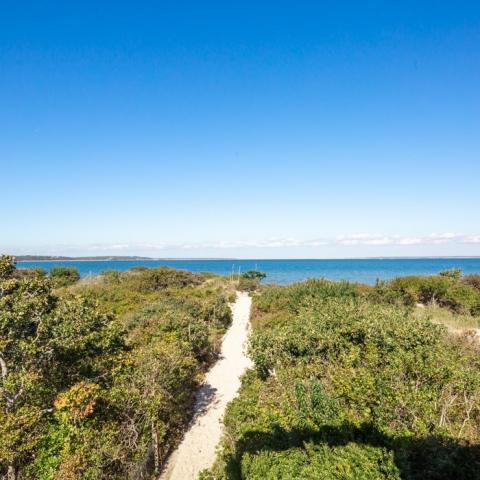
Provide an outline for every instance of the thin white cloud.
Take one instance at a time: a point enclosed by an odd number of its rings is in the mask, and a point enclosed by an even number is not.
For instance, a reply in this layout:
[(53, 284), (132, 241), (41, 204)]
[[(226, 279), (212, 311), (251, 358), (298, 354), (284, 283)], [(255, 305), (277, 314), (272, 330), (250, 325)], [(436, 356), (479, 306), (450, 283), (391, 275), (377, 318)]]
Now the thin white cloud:
[[(162, 250), (168, 247), (166, 244), (139, 243), (138, 243), (124, 243), (120, 244), (94, 244), (87, 247), (88, 251), (94, 252), (97, 251), (99, 252), (116, 250), (114, 251), (121, 251), (130, 250), (134, 248), (141, 249), (158, 250)], [(74, 246), (73, 248), (78, 248), (78, 246)]]
[(357, 233), (329, 238), (321, 238), (306, 240), (290, 238), (251, 239), (234, 241), (218, 241), (187, 243), (156, 243), (150, 242), (102, 244), (92, 244), (87, 246), (77, 245), (52, 245), (37, 248), (31, 247), (18, 249), (8, 248), (4, 251), (11, 251), (15, 250), (17, 254), (28, 253), (56, 255), (60, 253), (68, 255), (86, 254), (97, 255), (130, 255), (143, 254), (152, 255), (156, 252), (167, 255), (171, 254), (175, 255), (182, 251), (186, 252), (198, 252), (204, 256), (204, 252), (245, 250), (254, 249), (265, 250), (326, 247), (343, 247), (349, 250), (360, 246), (383, 247), (397, 246), (406, 248), (415, 246), (474, 245), (480, 245), (480, 235), (470, 235), (447, 232), (445, 233), (434, 233), (423, 236), (410, 236)]
[(340, 245), (348, 246), (363, 245), (390, 245), (394, 243), (396, 237), (390, 237), (382, 235), (376, 235), (361, 233), (359, 234), (345, 235), (341, 235), (336, 238), (335, 244)]
[(210, 242), (188, 243), (139, 243), (104, 245), (93, 245), (88, 248), (91, 250), (105, 251), (112, 250), (118, 251), (145, 250), (157, 251), (174, 249), (187, 250), (217, 249), (224, 250), (250, 248), (270, 249), (281, 248), (308, 247), (318, 247), (331, 245), (346, 246), (406, 246), (457, 244), (480, 244), (480, 235), (469, 235), (450, 233), (435, 233), (423, 236), (412, 237), (397, 235), (387, 235), (360, 233), (348, 235), (341, 235), (334, 238), (324, 238), (309, 240), (300, 240), (292, 238), (273, 238), (265, 240), (214, 241)]
[(224, 249), (239, 248), (276, 248), (295, 247), (316, 246), (327, 245), (329, 241), (321, 240), (310, 240), (306, 241), (289, 238), (273, 238), (266, 240), (248, 240), (228, 242), (223, 241), (221, 242), (213, 242), (196, 244), (195, 247), (200, 248), (220, 248)]
[(422, 238), (418, 237), (408, 237), (404, 238), (399, 238), (398, 243), (398, 245), (408, 246), (415, 245), (421, 245), (423, 242)]
[(336, 245), (396, 245), (400, 246), (423, 245), (465, 244), (480, 244), (480, 235), (468, 235), (446, 232), (448, 233), (434, 233), (421, 237), (408, 237), (397, 235), (390, 236), (366, 234), (343, 235), (336, 238)]
[(462, 243), (473, 244), (480, 244), (480, 235), (468, 235), (467, 237), (466, 235)]

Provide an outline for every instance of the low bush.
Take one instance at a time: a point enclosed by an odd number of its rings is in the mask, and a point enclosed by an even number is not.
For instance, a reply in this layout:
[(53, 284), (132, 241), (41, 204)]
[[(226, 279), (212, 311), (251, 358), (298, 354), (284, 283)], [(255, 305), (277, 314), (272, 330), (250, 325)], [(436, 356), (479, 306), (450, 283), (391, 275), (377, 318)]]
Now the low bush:
[(200, 274), (166, 267), (148, 268), (141, 266), (122, 272), (114, 270), (106, 270), (99, 276), (78, 283), (74, 288), (77, 293), (96, 299), (105, 310), (121, 315), (135, 310), (146, 304), (152, 303), (163, 297), (167, 292), (180, 291), (189, 287), (193, 288), (202, 285), (206, 279)]
[(187, 286), (198, 285), (202, 283), (203, 279), (200, 274), (195, 273), (184, 270), (179, 270), (166, 267), (158, 267), (156, 268), (142, 269), (132, 270), (130, 280), (139, 291), (146, 293), (167, 288), (182, 288)]
[(399, 277), (387, 282), (378, 282), (374, 290), (368, 295), (370, 299), (375, 301), (414, 306), (418, 303), (427, 304), (434, 304), (448, 308), (455, 312), (475, 314), (480, 311), (480, 292), (471, 282), (475, 282), (474, 278), (462, 278), (458, 270), (443, 272), (436, 276), (413, 276)]
[(37, 267), (33, 267), (35, 268), (20, 268), (15, 270), (15, 277), (18, 278), (41, 278), (46, 276), (46, 270), (43, 268)]
[(71, 285), (75, 283), (80, 279), (80, 275), (77, 269), (74, 267), (57, 266), (51, 268), (49, 272), (48, 276), (53, 282), (56, 287), (65, 287)]
[(296, 478), (395, 479), (479, 479), (480, 457), (480, 363), (477, 352), (450, 338), (445, 329), (426, 320), (417, 318), (406, 307), (372, 302), (359, 295), (355, 286), (322, 281), (310, 282), (287, 287), (266, 287), (255, 296), (254, 325), (249, 351), (255, 367), (243, 379), (240, 395), (228, 406), (225, 418), (226, 432), (221, 453), (214, 468), (204, 474), (204, 478), (217, 479)]
[(326, 443), (320, 443), (310, 440), (305, 440), (301, 446), (277, 450), (267, 448), (256, 453), (245, 453), (242, 458), (241, 465), (241, 478), (260, 478), (272, 480), (311, 479), (320, 478), (324, 480), (386, 480), (400, 480), (400, 473), (394, 462), (392, 452), (382, 447), (376, 447), (350, 442), (343, 445), (330, 446)]
[(256, 290), (260, 286), (260, 282), (266, 277), (265, 273), (254, 270), (250, 270), (242, 274), (240, 277), (238, 285), (238, 289), (242, 291), (252, 292)]
[(261, 295), (256, 297), (255, 307), (262, 312), (270, 312), (280, 311), (284, 312), (297, 313), (303, 308), (307, 307), (312, 301), (315, 302), (327, 298), (356, 298), (360, 295), (358, 289), (355, 284), (347, 282), (335, 282), (324, 279), (311, 279), (301, 283), (295, 284), (280, 288), (274, 285), (268, 285), (262, 288)]

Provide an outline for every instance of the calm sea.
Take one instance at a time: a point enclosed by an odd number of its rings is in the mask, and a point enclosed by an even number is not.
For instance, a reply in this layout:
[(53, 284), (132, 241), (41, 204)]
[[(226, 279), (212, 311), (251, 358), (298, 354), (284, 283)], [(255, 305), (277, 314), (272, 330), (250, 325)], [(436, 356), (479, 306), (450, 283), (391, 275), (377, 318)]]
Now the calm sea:
[(134, 266), (142, 265), (151, 267), (162, 265), (199, 272), (211, 272), (224, 275), (255, 269), (265, 272), (267, 276), (266, 282), (286, 284), (304, 280), (308, 278), (318, 278), (323, 277), (336, 280), (350, 280), (373, 285), (377, 279), (388, 279), (398, 276), (417, 274), (435, 274), (445, 269), (458, 268), (462, 269), (464, 273), (480, 273), (480, 258), (435, 258), (393, 259), (373, 259), (283, 260), (169, 260), (101, 261), (46, 261), (18, 262), (19, 268), (42, 267), (47, 270), (54, 266), (64, 265), (76, 267), (82, 276), (95, 275), (109, 269), (126, 270)]

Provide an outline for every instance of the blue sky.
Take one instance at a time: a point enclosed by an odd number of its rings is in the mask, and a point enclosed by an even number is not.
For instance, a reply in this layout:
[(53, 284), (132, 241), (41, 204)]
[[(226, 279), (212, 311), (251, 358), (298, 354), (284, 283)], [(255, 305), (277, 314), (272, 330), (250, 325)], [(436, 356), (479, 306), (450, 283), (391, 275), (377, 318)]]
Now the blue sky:
[(480, 255), (480, 3), (471, 1), (326, 2), (31, 2), (3, 1), (0, 5), (0, 145), (1, 188), (0, 250), (13, 253), (78, 254), (135, 254), (184, 257), (225, 256), (270, 258), (408, 255)]

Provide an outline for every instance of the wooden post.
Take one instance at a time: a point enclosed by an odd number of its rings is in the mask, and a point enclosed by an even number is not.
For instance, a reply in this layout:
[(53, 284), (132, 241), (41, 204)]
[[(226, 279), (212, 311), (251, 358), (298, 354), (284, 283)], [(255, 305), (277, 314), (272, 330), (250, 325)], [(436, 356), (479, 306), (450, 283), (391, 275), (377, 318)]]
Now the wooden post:
[(159, 449), (158, 434), (156, 430), (154, 422), (152, 422), (152, 442), (154, 458), (154, 475), (156, 476), (159, 474), (160, 470), (160, 462)]

